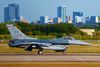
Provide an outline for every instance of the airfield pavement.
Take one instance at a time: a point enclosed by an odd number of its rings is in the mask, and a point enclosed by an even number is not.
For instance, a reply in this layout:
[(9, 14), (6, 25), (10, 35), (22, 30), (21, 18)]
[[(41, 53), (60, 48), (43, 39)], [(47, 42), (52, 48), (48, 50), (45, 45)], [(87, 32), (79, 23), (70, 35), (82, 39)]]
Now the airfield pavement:
[(89, 53), (85, 53), (87, 54), (83, 53), (84, 54), (77, 53), (68, 54), (64, 55), (60, 54), (46, 54), (42, 55), (32, 54), (12, 54), (8, 53), (10, 54), (0, 54), (0, 62), (100, 62), (100, 54), (96, 53), (95, 54)]
[[(27, 53), (0, 53), (0, 62), (100, 62), (100, 53), (71, 53), (63, 54), (59, 54), (55, 53), (57, 54), (53, 53), (52, 54), (50, 53), (46, 53), (42, 55)], [(5, 47), (9, 45), (0, 45), (1, 46), (5, 46)], [(93, 45), (91, 46), (95, 46), (97, 45)]]

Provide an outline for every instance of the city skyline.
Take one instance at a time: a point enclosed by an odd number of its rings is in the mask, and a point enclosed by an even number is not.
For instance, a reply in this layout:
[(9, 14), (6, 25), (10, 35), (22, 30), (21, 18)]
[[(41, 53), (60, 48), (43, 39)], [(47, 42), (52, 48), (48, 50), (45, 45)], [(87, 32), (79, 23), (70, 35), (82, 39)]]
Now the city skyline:
[(19, 5), (14, 3), (12, 4), (8, 4), (8, 6), (4, 8), (4, 20), (5, 22), (10, 21), (18, 21), (20, 17), (20, 12)]
[(4, 13), (3, 9), (4, 11), (4, 6), (5, 8), (8, 4), (15, 3), (20, 5), (20, 12), (21, 16), (23, 16), (30, 21), (36, 20), (39, 19), (39, 16), (49, 16), (53, 18), (57, 16), (56, 14), (57, 10), (56, 8), (59, 6), (61, 6), (65, 5), (67, 8), (66, 12), (67, 16), (72, 16), (73, 11), (80, 11), (84, 13), (84, 16), (97, 16), (95, 15), (99, 16), (100, 14), (100, 10), (98, 6), (99, 6), (99, 2), (100, 2), (99, 0), (91, 1), (92, 0), (85, 1), (87, 0), (82, 1), (82, 0), (73, 1), (71, 0), (67, 1), (61, 0), (57, 1), (51, 0), (46, 1), (46, 0), (41, 1), (39, 0), (33, 0), (35, 1), (31, 0), (30, 1), (20, 0), (22, 1), (16, 0), (11, 0), (7, 1), (1, 1), (0, 4), (1, 8), (0, 9), (1, 10), (0, 13), (1, 17), (0, 15), (0, 22), (3, 22)]

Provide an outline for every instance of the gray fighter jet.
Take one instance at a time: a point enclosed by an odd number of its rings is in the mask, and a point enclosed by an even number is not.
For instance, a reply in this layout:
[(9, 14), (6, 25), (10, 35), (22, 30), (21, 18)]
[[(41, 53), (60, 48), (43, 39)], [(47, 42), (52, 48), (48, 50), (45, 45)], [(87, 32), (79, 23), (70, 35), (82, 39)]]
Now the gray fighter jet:
[(69, 36), (60, 38), (51, 39), (45, 40), (34, 38), (28, 37), (20, 31), (17, 27), (12, 24), (8, 24), (10, 25), (7, 25), (8, 30), (9, 30), (11, 35), (13, 39), (14, 40), (9, 41), (9, 44), (7, 44), (11, 47), (16, 47), (23, 48), (28, 51), (32, 51), (32, 49), (38, 49), (38, 54), (43, 54), (43, 50), (45, 49), (49, 50), (53, 50), (57, 52), (65, 52), (65, 51), (68, 47), (68, 46), (73, 44), (74, 45), (89, 45), (89, 43), (83, 42), (79, 40), (77, 40)]

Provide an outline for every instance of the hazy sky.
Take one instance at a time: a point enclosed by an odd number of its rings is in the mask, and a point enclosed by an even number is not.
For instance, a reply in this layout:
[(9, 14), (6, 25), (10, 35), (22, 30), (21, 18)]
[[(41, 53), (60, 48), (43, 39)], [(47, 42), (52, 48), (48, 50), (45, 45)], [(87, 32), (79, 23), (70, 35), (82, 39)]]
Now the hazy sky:
[(15, 3), (20, 5), (20, 15), (29, 20), (30, 21), (34, 20), (39, 19), (39, 16), (50, 16), (51, 18), (56, 17), (57, 13), (57, 6), (59, 6), (63, 5), (67, 6), (67, 15), (71, 15), (72, 17), (72, 12), (75, 11), (80, 11), (84, 13), (84, 16), (88, 16), (90, 15), (94, 16), (95, 15), (99, 15), (100, 17), (100, 0), (0, 0), (0, 22), (3, 21), (4, 17), (4, 7), (8, 6), (8, 4)]

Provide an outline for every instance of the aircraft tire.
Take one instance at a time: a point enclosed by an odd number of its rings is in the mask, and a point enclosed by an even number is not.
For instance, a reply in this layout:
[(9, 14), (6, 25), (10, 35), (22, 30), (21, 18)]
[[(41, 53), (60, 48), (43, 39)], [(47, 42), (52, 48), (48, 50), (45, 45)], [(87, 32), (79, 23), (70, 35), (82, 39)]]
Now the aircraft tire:
[(44, 54), (43, 53), (43, 51), (39, 50), (38, 53), (40, 55)]

